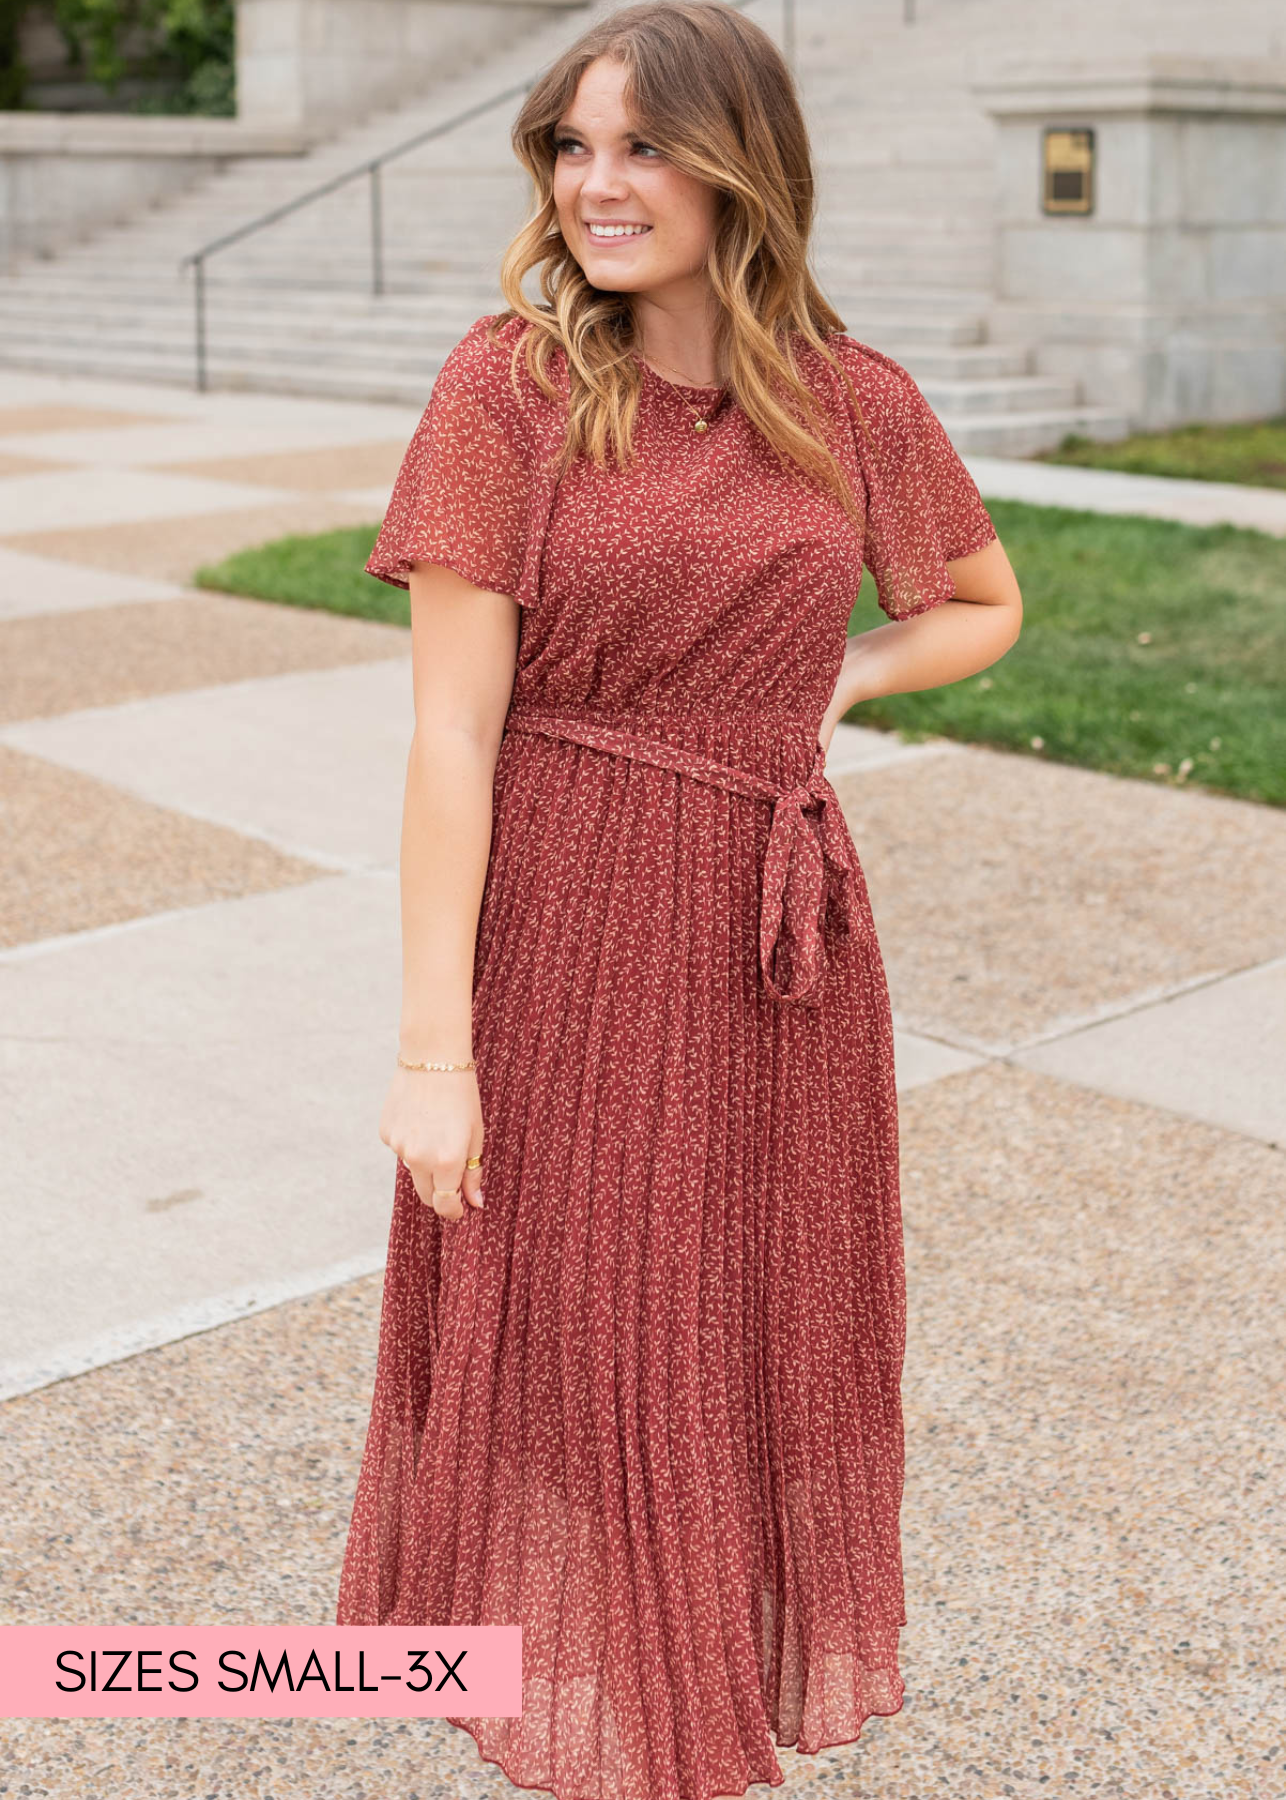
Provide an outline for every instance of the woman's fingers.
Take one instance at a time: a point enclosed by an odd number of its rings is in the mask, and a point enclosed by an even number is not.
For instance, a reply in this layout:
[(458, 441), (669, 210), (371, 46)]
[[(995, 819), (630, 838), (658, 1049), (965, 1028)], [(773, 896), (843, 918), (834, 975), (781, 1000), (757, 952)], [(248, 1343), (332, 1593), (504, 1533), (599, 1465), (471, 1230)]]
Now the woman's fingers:
[[(443, 1163), (434, 1164), (408, 1165), (417, 1194), (422, 1202), (430, 1206), (445, 1220), (455, 1221), (463, 1217), (467, 1206), (473, 1210), (482, 1210), (484, 1206), (482, 1167), (469, 1168), (466, 1163)], [(470, 1158), (480, 1157), (480, 1151), (473, 1151)]]
[(432, 1208), (438, 1215), (439, 1219), (463, 1219), (465, 1215), (465, 1203), (458, 1188), (433, 1188), (432, 1193)]

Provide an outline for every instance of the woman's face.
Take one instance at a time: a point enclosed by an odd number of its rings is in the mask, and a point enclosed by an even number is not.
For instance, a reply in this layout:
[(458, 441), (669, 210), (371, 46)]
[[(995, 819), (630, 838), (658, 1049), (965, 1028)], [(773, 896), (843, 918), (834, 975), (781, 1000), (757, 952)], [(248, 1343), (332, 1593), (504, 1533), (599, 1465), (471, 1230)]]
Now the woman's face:
[[(714, 187), (671, 165), (660, 152), (637, 135), (621, 99), (627, 70), (616, 62), (601, 57), (585, 68), (572, 103), (555, 124), (554, 201), (562, 234), (591, 286), (648, 297), (691, 298), (687, 290), (708, 287), (705, 271), (716, 222), (718, 193)], [(595, 238), (590, 222), (645, 226), (644, 232)]]

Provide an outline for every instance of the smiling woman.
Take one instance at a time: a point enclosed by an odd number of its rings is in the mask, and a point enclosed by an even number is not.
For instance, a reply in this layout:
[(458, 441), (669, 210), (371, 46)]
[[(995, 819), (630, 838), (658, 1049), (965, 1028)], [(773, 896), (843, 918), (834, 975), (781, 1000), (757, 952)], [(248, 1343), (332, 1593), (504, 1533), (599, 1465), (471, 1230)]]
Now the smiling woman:
[[(858, 695), (846, 632), (865, 564), (887, 616), (860, 664), (950, 680), (994, 660), (1004, 606), (966, 603), (955, 583), (1003, 554), (974, 483), (909, 374), (845, 332), (807, 270), (812, 170), (791, 77), (765, 32), (716, 0), (668, 0), (615, 11), (568, 50), (530, 90), (513, 132), (540, 201), (501, 269), (509, 311), (479, 318), (446, 358), (403, 464), (367, 570), (411, 590), (417, 724), (404, 817), (402, 1062), (390, 1085), (381, 1134), (398, 1155), (374, 1397), (338, 1598), (339, 1624), (521, 1624), (523, 1707), (518, 1718), (454, 1717), (513, 1782), (569, 1800), (713, 1800), (786, 1779), (776, 1749), (843, 1745), (901, 1705), (904, 1276), (891, 1009), (864, 873), (825, 765), (824, 733)], [(537, 266), (548, 307), (527, 300), (521, 276)]]

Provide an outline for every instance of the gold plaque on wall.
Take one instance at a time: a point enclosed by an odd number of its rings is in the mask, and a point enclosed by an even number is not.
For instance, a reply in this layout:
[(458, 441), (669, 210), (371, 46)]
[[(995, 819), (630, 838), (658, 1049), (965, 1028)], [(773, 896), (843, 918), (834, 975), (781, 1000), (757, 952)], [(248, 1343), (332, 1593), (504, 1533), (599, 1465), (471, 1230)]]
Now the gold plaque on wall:
[(1043, 212), (1087, 215), (1093, 209), (1094, 133), (1092, 128), (1046, 127), (1043, 138)]

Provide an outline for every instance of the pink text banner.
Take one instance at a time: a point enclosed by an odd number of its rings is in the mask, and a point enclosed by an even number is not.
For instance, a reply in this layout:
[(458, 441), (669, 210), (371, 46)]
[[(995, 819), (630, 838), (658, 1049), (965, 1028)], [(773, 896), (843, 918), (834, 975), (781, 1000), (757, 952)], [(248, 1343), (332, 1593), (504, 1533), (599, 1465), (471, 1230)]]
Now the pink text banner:
[(521, 1711), (521, 1628), (517, 1626), (427, 1626), (151, 1627), (131, 1626), (0, 1626), (0, 1718), (157, 1717), (517, 1717)]

